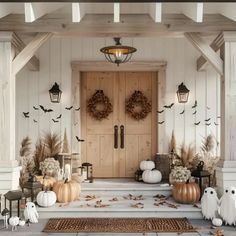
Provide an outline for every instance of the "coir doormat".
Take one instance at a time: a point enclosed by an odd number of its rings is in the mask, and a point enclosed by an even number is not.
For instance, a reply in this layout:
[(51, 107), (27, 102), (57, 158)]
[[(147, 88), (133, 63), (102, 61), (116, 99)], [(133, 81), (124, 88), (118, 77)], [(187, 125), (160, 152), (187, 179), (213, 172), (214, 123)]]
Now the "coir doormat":
[(48, 222), (43, 231), (49, 233), (66, 233), (89, 232), (100, 232), (123, 233), (137, 233), (160, 232), (196, 232), (196, 231), (186, 218), (51, 218)]

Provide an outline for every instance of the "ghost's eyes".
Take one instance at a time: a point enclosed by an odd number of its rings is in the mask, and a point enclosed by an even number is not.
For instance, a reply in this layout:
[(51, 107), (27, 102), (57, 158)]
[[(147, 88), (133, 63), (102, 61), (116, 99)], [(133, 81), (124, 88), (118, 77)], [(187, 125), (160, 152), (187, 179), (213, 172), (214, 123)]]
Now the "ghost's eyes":
[(213, 191), (209, 192), (212, 194), (213, 194)]
[(235, 194), (235, 192), (236, 191), (232, 190), (232, 194)]
[(226, 193), (228, 193), (228, 190), (225, 190)]
[(203, 191), (206, 193), (207, 193), (207, 190)]
[(34, 208), (34, 206), (31, 207)]

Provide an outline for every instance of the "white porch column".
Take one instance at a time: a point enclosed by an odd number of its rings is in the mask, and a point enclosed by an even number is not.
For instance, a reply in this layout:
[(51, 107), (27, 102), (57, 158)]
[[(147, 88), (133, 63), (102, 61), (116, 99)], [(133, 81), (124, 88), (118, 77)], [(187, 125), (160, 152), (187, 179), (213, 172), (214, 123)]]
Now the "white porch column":
[(224, 60), (224, 74), (221, 79), (221, 160), (217, 169), (216, 175), (217, 177), (217, 184), (219, 188), (219, 192), (221, 193), (225, 187), (232, 186), (236, 186), (236, 32), (223, 32), (224, 44), (221, 50), (221, 54)]
[(19, 181), (19, 173), (20, 167), (18, 167), (18, 163), (15, 156), (15, 76), (12, 76), (12, 61), (14, 54), (11, 43), (12, 37), (12, 32), (0, 32), (0, 193), (17, 188)]

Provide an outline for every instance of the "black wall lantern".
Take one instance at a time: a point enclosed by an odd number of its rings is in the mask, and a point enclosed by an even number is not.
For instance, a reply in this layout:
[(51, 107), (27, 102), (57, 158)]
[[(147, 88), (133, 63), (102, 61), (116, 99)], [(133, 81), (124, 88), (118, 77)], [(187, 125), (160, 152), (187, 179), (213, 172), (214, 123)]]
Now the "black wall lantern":
[(178, 86), (178, 89), (176, 93), (177, 93), (178, 101), (180, 103), (186, 103), (188, 100), (190, 90), (182, 83)]
[(61, 99), (61, 96), (62, 92), (59, 87), (59, 86), (55, 81), (55, 83), (49, 91), (50, 99), (52, 103), (59, 103)]

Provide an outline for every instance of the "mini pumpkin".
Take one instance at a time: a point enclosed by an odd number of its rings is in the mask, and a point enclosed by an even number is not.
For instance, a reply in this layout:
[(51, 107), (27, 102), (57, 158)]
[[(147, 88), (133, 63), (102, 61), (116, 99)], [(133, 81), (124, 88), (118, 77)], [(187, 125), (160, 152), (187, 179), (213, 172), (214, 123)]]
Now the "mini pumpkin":
[(144, 160), (140, 162), (140, 168), (142, 171), (147, 170), (151, 170), (155, 168), (155, 163), (153, 161), (149, 160)]
[(49, 207), (53, 206), (56, 202), (57, 198), (55, 193), (53, 191), (49, 191), (45, 190), (47, 191), (40, 191), (37, 196), (37, 202), (39, 206), (44, 207)]
[(80, 184), (77, 182), (73, 180), (70, 180), (70, 182), (67, 178), (65, 181), (62, 180), (55, 183), (54, 182), (53, 190), (56, 194), (57, 198), (57, 201), (61, 203), (65, 203), (73, 201), (79, 198), (80, 192), (81, 191)]
[(188, 180), (185, 182), (175, 182), (173, 186), (172, 193), (174, 200), (179, 203), (188, 204), (193, 204), (198, 202), (200, 198), (201, 194), (201, 192), (199, 186), (195, 182), (191, 182)]
[(157, 183), (161, 182), (162, 176), (161, 172), (158, 170), (155, 169), (151, 170), (145, 170), (142, 175), (143, 182), (148, 183)]
[(218, 218), (213, 218), (212, 223), (214, 226), (218, 227), (222, 226), (223, 222), (222, 219)]
[(50, 189), (54, 186), (53, 185), (56, 181), (57, 180), (53, 177), (44, 175), (45, 176), (36, 176), (37, 181), (38, 181), (43, 185), (44, 189)]

